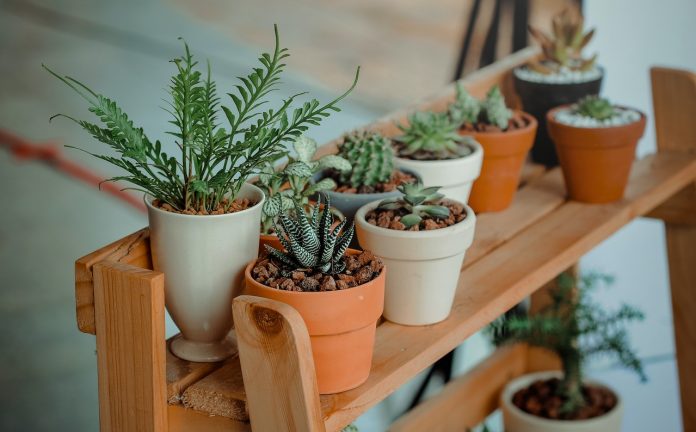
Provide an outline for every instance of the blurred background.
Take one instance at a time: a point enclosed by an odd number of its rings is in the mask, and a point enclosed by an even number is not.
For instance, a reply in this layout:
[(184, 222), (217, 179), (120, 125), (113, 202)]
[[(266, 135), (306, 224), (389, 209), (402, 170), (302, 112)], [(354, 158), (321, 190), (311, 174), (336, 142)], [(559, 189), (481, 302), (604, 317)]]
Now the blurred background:
[[(309, 134), (322, 143), (439, 90), (455, 76), (470, 72), (526, 43), (516, 30), (511, 5), (525, 5), (530, 21), (545, 28), (551, 15), (574, 1), (558, 0), (349, 0), (258, 0), (124, 0), (116, 2), (77, 0), (0, 0), (0, 195), (8, 198), (0, 206), (0, 431), (97, 431), (98, 422), (95, 338), (77, 331), (74, 313), (73, 260), (148, 224), (141, 210), (60, 172), (48, 164), (8, 152), (8, 133), (51, 150), (43, 156), (58, 154), (104, 178), (118, 171), (80, 152), (61, 147), (66, 144), (94, 150), (98, 145), (72, 123), (62, 120), (47, 122), (57, 112), (86, 117), (85, 103), (40, 67), (42, 63), (78, 79), (115, 100), (154, 138), (164, 139), (168, 116), (160, 107), (173, 66), (167, 61), (181, 53), (181, 35), (200, 59), (209, 58), (220, 90), (233, 86), (237, 75), (246, 74), (260, 52), (272, 49), (274, 22), (279, 25), (282, 44), (292, 52), (282, 89), (274, 95), (278, 100), (303, 89), (324, 101), (348, 87), (357, 64), (363, 67), (359, 86), (342, 105), (343, 109)], [(600, 293), (602, 303), (616, 305), (625, 300), (642, 308), (648, 316), (644, 323), (632, 327), (632, 338), (646, 364), (650, 382), (641, 385), (633, 375), (601, 361), (591, 365), (590, 374), (613, 385), (626, 399), (625, 431), (681, 431), (667, 270), (662, 222), (638, 219), (585, 257), (580, 266), (616, 275), (615, 288)], [(599, 53), (599, 63), (605, 67), (604, 95), (652, 115), (648, 69), (652, 64), (696, 70), (694, 49), (696, 4), (693, 0), (584, 0), (585, 21), (598, 29), (589, 51)], [(409, 404), (422, 375), (357, 421), (361, 431), (380, 431)], [(456, 373), (462, 372), (490, 351), (484, 339), (478, 336), (456, 355)], [(656, 150), (652, 120), (639, 146), (639, 156)], [(167, 321), (168, 336), (177, 332), (174, 324)], [(462, 48), (467, 37), (470, 42), (465, 57)], [(500, 37), (490, 37), (493, 26)]]

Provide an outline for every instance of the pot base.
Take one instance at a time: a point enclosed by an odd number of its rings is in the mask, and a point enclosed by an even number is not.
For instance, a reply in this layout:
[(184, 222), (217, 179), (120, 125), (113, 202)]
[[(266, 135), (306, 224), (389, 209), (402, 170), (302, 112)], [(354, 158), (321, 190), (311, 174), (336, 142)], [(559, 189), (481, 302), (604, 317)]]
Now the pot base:
[(185, 339), (182, 334), (177, 335), (172, 341), (170, 345), (171, 352), (178, 357), (184, 360), (195, 362), (215, 362), (225, 360), (237, 352), (236, 342), (233, 337), (232, 332), (226, 338), (218, 342), (198, 342)]

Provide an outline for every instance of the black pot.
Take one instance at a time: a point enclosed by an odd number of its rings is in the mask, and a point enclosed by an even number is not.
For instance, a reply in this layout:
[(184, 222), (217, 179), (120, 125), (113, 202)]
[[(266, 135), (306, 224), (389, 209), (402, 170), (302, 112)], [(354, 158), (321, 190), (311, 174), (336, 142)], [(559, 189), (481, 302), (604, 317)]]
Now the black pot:
[(554, 144), (548, 134), (546, 123), (546, 113), (551, 109), (561, 105), (574, 103), (587, 95), (599, 95), (604, 71), (600, 68), (602, 73), (600, 77), (594, 80), (578, 83), (561, 84), (557, 83), (542, 83), (523, 80), (513, 73), (515, 89), (521, 100), (523, 110), (534, 116), (539, 121), (534, 145), (531, 151), (531, 156), (533, 161), (544, 165), (548, 168), (558, 166), (559, 162)]

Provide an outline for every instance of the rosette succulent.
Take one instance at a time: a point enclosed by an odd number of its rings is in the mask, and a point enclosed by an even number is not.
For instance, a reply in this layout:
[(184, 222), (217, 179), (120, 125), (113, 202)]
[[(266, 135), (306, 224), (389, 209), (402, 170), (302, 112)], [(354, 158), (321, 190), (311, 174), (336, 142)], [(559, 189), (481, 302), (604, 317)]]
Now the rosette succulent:
[(400, 156), (406, 156), (415, 159), (450, 159), (463, 157), (473, 153), (473, 148), (465, 143), (473, 140), (469, 137), (462, 136), (457, 132), (460, 125), (451, 119), (449, 113), (417, 112), (409, 116), (409, 125), (397, 125), (404, 134), (394, 139), (403, 146), (399, 150)]
[(587, 117), (589, 117), (600, 121), (609, 119), (616, 115), (616, 110), (609, 100), (595, 95), (591, 95), (585, 97), (578, 102), (574, 109), (574, 113)]
[(450, 214), (449, 208), (437, 203), (445, 196), (438, 192), (440, 186), (429, 187), (425, 188), (420, 182), (416, 184), (404, 184), (399, 186), (398, 189), (403, 195), (402, 197), (385, 199), (379, 203), (377, 209), (388, 210), (404, 210), (409, 213), (401, 217), (400, 221), (407, 228), (419, 224), (425, 216), (436, 218), (447, 218)]

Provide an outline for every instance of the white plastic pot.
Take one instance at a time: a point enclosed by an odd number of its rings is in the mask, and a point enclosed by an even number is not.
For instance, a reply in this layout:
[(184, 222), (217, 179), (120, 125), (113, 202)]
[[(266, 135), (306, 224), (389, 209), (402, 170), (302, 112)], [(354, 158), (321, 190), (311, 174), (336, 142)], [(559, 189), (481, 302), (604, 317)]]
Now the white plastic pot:
[[(535, 381), (548, 379), (561, 376), (560, 372), (555, 371), (527, 374), (510, 381), (504, 389), (501, 395), (500, 405), (502, 410), (505, 428), (506, 432), (620, 432), (623, 413), (623, 403), (618, 394), (612, 390), (617, 397), (617, 405), (605, 415), (585, 420), (554, 420), (538, 417), (523, 411), (512, 403), (512, 397), (519, 390), (528, 386)], [(605, 385), (588, 379), (590, 384), (608, 387)]]
[(474, 148), (474, 152), (467, 156), (455, 159), (424, 161), (396, 157), (394, 161), (397, 168), (417, 173), (426, 187), (433, 186), (441, 186), (440, 192), (449, 198), (466, 204), (474, 181), (479, 177), (483, 159), (483, 150), (479, 143), (472, 140), (471, 144)]
[(150, 197), (146, 197), (150, 230), (150, 238), (154, 269), (165, 273), (165, 299), (167, 309), (182, 334), (172, 341), (170, 348), (175, 355), (186, 360), (200, 362), (218, 361), (228, 357), (236, 351), (232, 333), (232, 299), (243, 291), (244, 283), (244, 268), (251, 261), (257, 258), (259, 245), (259, 228), (264, 195), (260, 189), (250, 184), (244, 184), (239, 193), (238, 198), (247, 198), (256, 203), (253, 207), (242, 211), (221, 215), (186, 215), (165, 211), (152, 206)]
[(437, 323), (447, 318), (451, 310), (465, 253), (473, 241), (476, 218), (472, 210), (466, 206), (467, 217), (462, 221), (447, 228), (418, 232), (394, 230), (375, 226), (366, 222), (365, 215), (379, 204), (379, 200), (361, 207), (357, 212), (355, 218), (358, 241), (362, 248), (370, 251), (381, 258), (389, 270), (386, 282), (384, 317), (393, 322), (405, 325), (425, 325)]

